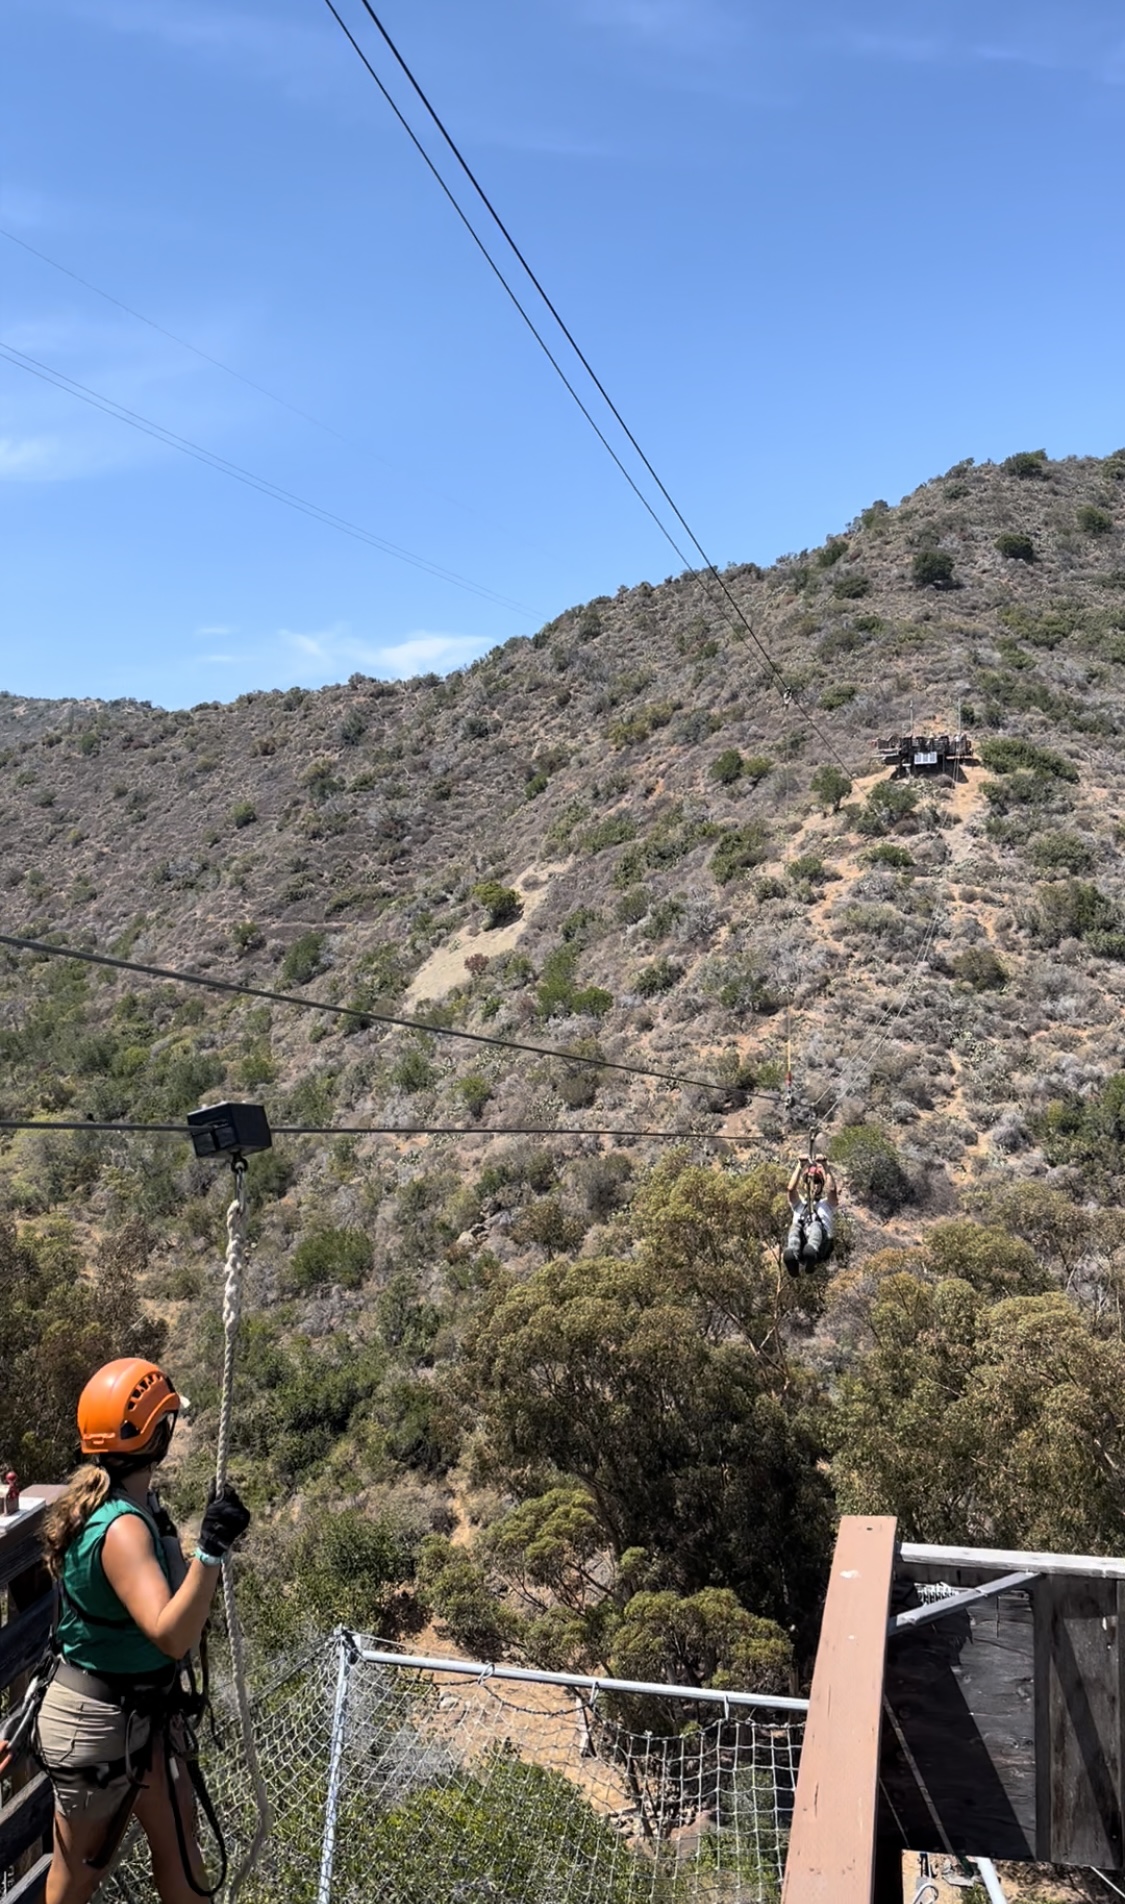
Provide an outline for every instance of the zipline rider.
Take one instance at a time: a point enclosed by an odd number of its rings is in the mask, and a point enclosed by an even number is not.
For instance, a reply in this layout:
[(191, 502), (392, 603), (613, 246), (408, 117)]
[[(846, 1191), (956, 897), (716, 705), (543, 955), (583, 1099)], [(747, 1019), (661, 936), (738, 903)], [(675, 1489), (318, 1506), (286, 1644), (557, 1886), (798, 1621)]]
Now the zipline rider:
[(193, 1744), (185, 1725), (192, 1715), (182, 1695), (180, 1662), (201, 1640), (227, 1551), (249, 1525), (250, 1514), (230, 1486), (206, 1508), (193, 1561), (186, 1567), (173, 1524), (151, 1490), (154, 1470), (167, 1455), (181, 1401), (169, 1377), (150, 1361), (125, 1357), (102, 1366), (83, 1389), (76, 1412), (84, 1463), (47, 1516), (43, 1550), (60, 1592), (55, 1640), (60, 1659), (39, 1711), (38, 1751), (52, 1782), (55, 1802), (54, 1853), (46, 1881), (45, 1904), (86, 1904), (101, 1883), (134, 1811), (148, 1840), (156, 1889), (163, 1904), (190, 1904), (208, 1892), (195, 1826)]

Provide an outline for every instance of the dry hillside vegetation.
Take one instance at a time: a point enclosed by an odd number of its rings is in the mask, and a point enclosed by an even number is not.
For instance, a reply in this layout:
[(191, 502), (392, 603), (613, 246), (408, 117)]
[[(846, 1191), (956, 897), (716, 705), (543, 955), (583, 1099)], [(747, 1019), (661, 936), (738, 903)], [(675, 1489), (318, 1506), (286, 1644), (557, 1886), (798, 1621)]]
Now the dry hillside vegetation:
[[(169, 713), (143, 704), (0, 699), (3, 930), (416, 1019), (398, 1030), (16, 953), (0, 953), (0, 1105), (3, 1116), (162, 1122), (224, 1095), (262, 1098), (276, 1124), (534, 1126), (536, 1138), (340, 1136), (283, 1140), (253, 1167), (256, 1243), (239, 1436), (260, 1523), (255, 1564), (264, 1639), (342, 1618), (405, 1633), (436, 1614), (457, 1643), (545, 1658), (784, 1680), (808, 1648), (833, 1505), (892, 1506), (916, 1532), (1096, 1545), (1119, 1518), (1120, 1268), (1117, 1232), (1105, 1216), (1125, 1141), (1125, 905), (1120, 814), (1125, 718), (1125, 456), (1054, 463), (1031, 451), (998, 466), (961, 465), (890, 507), (879, 501), (821, 548), (723, 577), (784, 677), (785, 690), (690, 575), (591, 601), (451, 677), (261, 694)], [(165, 1348), (198, 1399), (197, 1441), (213, 1407), (223, 1181), (173, 1139), (21, 1132), (0, 1151), (0, 1277), (13, 1304), (16, 1378), (0, 1408), (0, 1445), (43, 1474), (66, 1461), (68, 1397), (107, 1333)], [(794, 1284), (778, 1267), (784, 1160), (818, 1120), (843, 1175), (849, 1220), (832, 1272)], [(963, 785), (891, 781), (872, 761), (880, 732), (954, 728), (960, 715), (979, 751)], [(433, 1036), (437, 1024), (688, 1074), (704, 1083), (678, 1086)], [(678, 1133), (679, 1148), (627, 1136), (551, 1136), (558, 1126)], [(787, 1014), (792, 1020), (796, 1105), (782, 1104)], [(202, 1472), (202, 1450), (182, 1471), (185, 1500)]]

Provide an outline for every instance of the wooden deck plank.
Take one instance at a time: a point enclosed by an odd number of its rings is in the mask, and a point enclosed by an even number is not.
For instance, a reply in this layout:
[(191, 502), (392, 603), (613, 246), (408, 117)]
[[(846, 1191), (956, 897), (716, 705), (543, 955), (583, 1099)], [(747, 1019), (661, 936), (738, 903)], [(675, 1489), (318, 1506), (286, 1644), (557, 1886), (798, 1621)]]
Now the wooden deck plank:
[(886, 1634), (895, 1554), (895, 1518), (850, 1516), (842, 1520), (833, 1560), (813, 1680), (809, 1713), (801, 1759), (783, 1893), (783, 1904), (871, 1904), (875, 1875), (877, 1797)]

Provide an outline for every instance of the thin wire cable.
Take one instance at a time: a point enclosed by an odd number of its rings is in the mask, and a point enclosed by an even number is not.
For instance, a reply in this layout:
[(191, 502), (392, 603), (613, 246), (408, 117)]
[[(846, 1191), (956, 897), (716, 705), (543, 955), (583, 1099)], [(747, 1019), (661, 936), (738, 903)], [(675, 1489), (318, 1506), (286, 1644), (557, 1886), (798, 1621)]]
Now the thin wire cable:
[[(876, 1023), (853, 1060), (821, 1121), (826, 1123), (850, 1091), (863, 1070), (868, 1068), (891, 1034), (908, 1001), (926, 958), (931, 950), (944, 915), (935, 909), (903, 986), (902, 994), (897, 1004), (888, 1006)], [(818, 1113), (821, 1105), (833, 1088), (828, 1086), (810, 1108)], [(876, 1038), (874, 1045), (869, 1044), (872, 1037)], [(881, 1036), (876, 1036), (884, 1025)]]
[(517, 294), (506, 278), (438, 169), (331, 0), (325, 0), (325, 4), (472, 240), (584, 417), (638, 500), (687, 568), (692, 568), (688, 555), (673, 540), (659, 516), (604, 433)]
[(43, 252), (7, 228), (0, 226), (0, 235), (92, 293), (168, 340), (310, 424), (324, 431), (350, 447), (363, 450), (364, 446), (315, 416), (142, 313), (64, 264)]
[[(484, 1137), (530, 1136), (549, 1137), (593, 1137), (649, 1139), (686, 1143), (697, 1141), (724, 1143), (746, 1148), (766, 1148), (760, 1136), (697, 1131), (559, 1126), (403, 1125), (364, 1124), (328, 1126), (270, 1126), (272, 1137), (301, 1137), (450, 1135)], [(193, 1134), (187, 1123), (80, 1120), (6, 1119), (0, 1119), (0, 1131), (52, 1131), (136, 1135), (167, 1134), (189, 1139)]]
[[(845, 772), (850, 772), (836, 748), (811, 717), (721, 575), (572, 333), (369, 0), (360, 2), (463, 173), (680, 526), (735, 617), (769, 668), (786, 702), (797, 707), (824, 746)], [(699, 583), (712, 606), (716, 606), (698, 570), (646, 496), (589, 410), (453, 193), (332, 1), (324, 2), (390, 108), (595, 434), (669, 545)]]
[[(188, 340), (155, 321), (56, 259), (43, 252), (9, 229), (0, 225), (0, 235), (72, 281), (191, 354), (340, 442), (390, 469), (429, 486), (429, 480), (419, 472), (397, 465), (366, 444), (348, 435)], [(435, 488), (433, 492), (454, 506), (476, 514), (469, 506)]]
[(15, 366), (164, 444), (286, 506), (394, 558), (520, 616), (537, 616), (538, 611), (427, 560), (352, 522), (199, 445), (81, 383), (62, 372), (0, 340), (0, 355)]
[(285, 993), (97, 953), (74, 947), (62, 946), (15, 935), (0, 933), (0, 945), (41, 955), (68, 958), (85, 963), (237, 995), (326, 1012), (368, 1026), (377, 1024), (545, 1057), (599, 1070), (608, 1070), (658, 1081), (717, 1091), (731, 1088), (719, 1081), (552, 1048), (374, 1011), (339, 1005), (297, 994)]

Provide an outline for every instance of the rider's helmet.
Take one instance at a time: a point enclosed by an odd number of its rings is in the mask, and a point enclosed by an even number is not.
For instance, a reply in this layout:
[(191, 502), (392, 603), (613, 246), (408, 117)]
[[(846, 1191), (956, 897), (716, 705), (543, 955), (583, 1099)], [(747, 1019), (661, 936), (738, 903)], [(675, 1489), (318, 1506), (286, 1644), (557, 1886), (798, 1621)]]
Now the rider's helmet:
[(133, 1456), (149, 1450), (150, 1443), (160, 1447), (160, 1453), (166, 1452), (174, 1420), (181, 1407), (181, 1399), (168, 1375), (151, 1361), (133, 1356), (110, 1361), (97, 1371), (86, 1384), (78, 1401), (77, 1418), (82, 1453), (90, 1455)]

